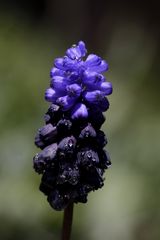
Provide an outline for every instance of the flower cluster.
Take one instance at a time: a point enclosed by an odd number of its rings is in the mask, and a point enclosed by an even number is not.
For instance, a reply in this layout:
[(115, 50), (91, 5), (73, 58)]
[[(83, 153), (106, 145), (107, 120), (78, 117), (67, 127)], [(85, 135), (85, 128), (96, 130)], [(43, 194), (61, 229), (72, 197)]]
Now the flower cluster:
[(108, 100), (104, 97), (112, 93), (112, 86), (110, 82), (106, 82), (105, 77), (101, 73), (108, 70), (108, 64), (103, 60), (95, 54), (89, 54), (84, 62), (83, 58), (87, 53), (84, 42), (80, 41), (77, 46), (74, 45), (66, 51), (66, 55), (62, 58), (55, 59), (54, 66), (50, 73), (51, 79), (50, 88), (47, 89), (45, 95), (46, 100), (60, 106), (64, 112), (72, 108), (71, 114), (71, 118), (73, 119), (81, 117), (88, 117), (88, 112), (87, 107), (93, 106), (103, 112), (107, 110), (109, 106)]
[(104, 133), (100, 129), (105, 120), (103, 113), (110, 106), (106, 96), (112, 93), (112, 87), (111, 83), (107, 82), (102, 73), (108, 69), (107, 63), (96, 55), (91, 54), (84, 60), (87, 51), (84, 44), (81, 40), (78, 44), (73, 46), (66, 51), (66, 55), (62, 58), (55, 59), (54, 66), (51, 71), (51, 79), (50, 86), (45, 93), (45, 99), (51, 103), (50, 107), (45, 115), (45, 124), (38, 132), (35, 138), (35, 143), (42, 151), (36, 154), (33, 161), (35, 171), (42, 175), (40, 189), (47, 197), (48, 201), (53, 208), (57, 210), (62, 210), (71, 202), (79, 202), (86, 203), (88, 193), (102, 187), (104, 179), (103, 175), (105, 171), (111, 164), (108, 152), (104, 150), (107, 140)]

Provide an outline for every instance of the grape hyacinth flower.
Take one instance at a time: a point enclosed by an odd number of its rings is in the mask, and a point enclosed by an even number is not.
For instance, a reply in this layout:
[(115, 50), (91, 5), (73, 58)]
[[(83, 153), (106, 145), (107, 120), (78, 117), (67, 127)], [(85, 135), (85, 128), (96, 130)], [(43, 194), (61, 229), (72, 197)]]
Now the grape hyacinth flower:
[[(109, 108), (109, 103), (107, 98), (112, 92), (112, 84), (107, 81), (103, 73), (108, 70), (108, 64), (98, 56), (94, 54), (90, 54), (86, 57), (87, 51), (84, 42), (80, 41), (77, 45), (74, 45), (67, 50), (64, 57), (56, 58), (50, 73), (50, 85), (45, 94), (45, 99), (51, 104), (45, 116), (45, 125), (39, 129), (35, 139), (35, 143), (42, 151), (36, 154), (33, 160), (33, 165), (36, 172), (42, 175), (40, 190), (45, 194), (50, 205), (56, 210), (66, 210), (70, 208), (70, 212), (73, 212), (70, 206), (74, 203), (86, 203), (89, 192), (96, 190), (102, 187), (104, 183), (104, 171), (109, 168), (111, 164), (108, 152), (104, 148), (107, 142), (104, 132), (100, 129), (105, 120), (103, 113)], [(68, 239), (66, 237), (61, 239)], [(64, 219), (64, 225), (66, 224)]]

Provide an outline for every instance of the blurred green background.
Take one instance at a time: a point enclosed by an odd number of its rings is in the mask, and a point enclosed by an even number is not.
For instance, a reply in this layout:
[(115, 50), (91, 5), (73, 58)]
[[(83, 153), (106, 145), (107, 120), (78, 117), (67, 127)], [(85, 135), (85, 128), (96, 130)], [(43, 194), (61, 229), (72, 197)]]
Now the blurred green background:
[(159, 89), (160, 85), (159, 79), (160, 73), (159, 61), (160, 49), (160, 30), (159, 25), (160, 21), (158, 1), (107, 1), (79, 0), (75, 1), (45, 0), (13, 1), (5, 0), (0, 6), (0, 52), (1, 56), (0, 69), (0, 215), (0, 239), (5, 240), (59, 239), (61, 230), (62, 212), (53, 211), (48, 204), (44, 195), (38, 190), (40, 178), (32, 169), (32, 159), (37, 150), (34, 144), (34, 137), (37, 129), (43, 125), (43, 116), (49, 106), (44, 100), (44, 92), (49, 84), (49, 73), (55, 57), (63, 55), (66, 48), (80, 40), (85, 41), (89, 52), (93, 52), (104, 57), (109, 64), (110, 70), (106, 75), (107, 79), (113, 83), (114, 91), (109, 98), (111, 106), (106, 115), (106, 121), (103, 128), (108, 137), (109, 143), (107, 147), (110, 153), (113, 166), (106, 173), (105, 186), (100, 190), (90, 194), (87, 204), (79, 204), (75, 206), (72, 239), (103, 240), (160, 240), (160, 152), (160, 113), (159, 109), (160, 97)]

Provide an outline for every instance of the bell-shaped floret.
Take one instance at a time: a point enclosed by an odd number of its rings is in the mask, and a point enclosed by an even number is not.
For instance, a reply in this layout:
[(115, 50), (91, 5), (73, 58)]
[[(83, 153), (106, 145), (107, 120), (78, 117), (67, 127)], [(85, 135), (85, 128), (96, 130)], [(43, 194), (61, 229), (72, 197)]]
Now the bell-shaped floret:
[(87, 118), (88, 117), (88, 113), (87, 109), (85, 105), (81, 103), (80, 103), (76, 104), (76, 105), (73, 109), (71, 115), (72, 115), (71, 118), (74, 119), (78, 119)]
[(68, 110), (75, 104), (76, 98), (75, 97), (71, 97), (67, 95), (66, 96), (60, 97), (56, 100), (56, 102), (61, 108), (62, 106), (63, 111), (67, 111)]
[(87, 51), (85, 47), (85, 46), (84, 42), (81, 41), (77, 44), (79, 45), (74, 45), (66, 51), (66, 54), (69, 58), (75, 60), (73, 59), (77, 59), (77, 60), (85, 56), (85, 55)]

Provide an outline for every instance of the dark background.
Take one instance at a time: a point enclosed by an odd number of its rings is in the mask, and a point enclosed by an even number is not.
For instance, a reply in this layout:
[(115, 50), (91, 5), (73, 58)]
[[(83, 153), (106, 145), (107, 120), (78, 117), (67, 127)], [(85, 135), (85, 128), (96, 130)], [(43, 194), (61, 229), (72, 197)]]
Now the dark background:
[(109, 98), (111, 106), (106, 115), (106, 121), (103, 128), (108, 137), (109, 143), (107, 147), (110, 153), (113, 165), (106, 173), (106, 180), (103, 189), (90, 194), (87, 204), (79, 204), (75, 206), (73, 230), (72, 239), (131, 240), (160, 240), (160, 231), (159, 227), (160, 219), (160, 155), (159, 151), (160, 137), (160, 113), (159, 109), (160, 97), (159, 91), (160, 83), (159, 79), (160, 75), (159, 59), (160, 51), (160, 26), (159, 1), (106, 1), (80, 0), (74, 1), (46, 0), (34, 1), (7, 0), (0, 3), (0, 53), (1, 57), (0, 70), (0, 216), (0, 239), (7, 240), (22, 239), (26, 240), (35, 239), (59, 239), (62, 219), (62, 212), (56, 212), (51, 209), (42, 193), (38, 191), (40, 178), (32, 169), (32, 158), (37, 150), (34, 146), (34, 136), (38, 128), (43, 125), (43, 115), (47, 109), (48, 105), (44, 100), (44, 92), (49, 84), (49, 73), (55, 57), (63, 56), (66, 48), (81, 40), (85, 41), (88, 51), (99, 55), (106, 59), (110, 67), (109, 71), (106, 75), (107, 79), (113, 83), (114, 91)]

